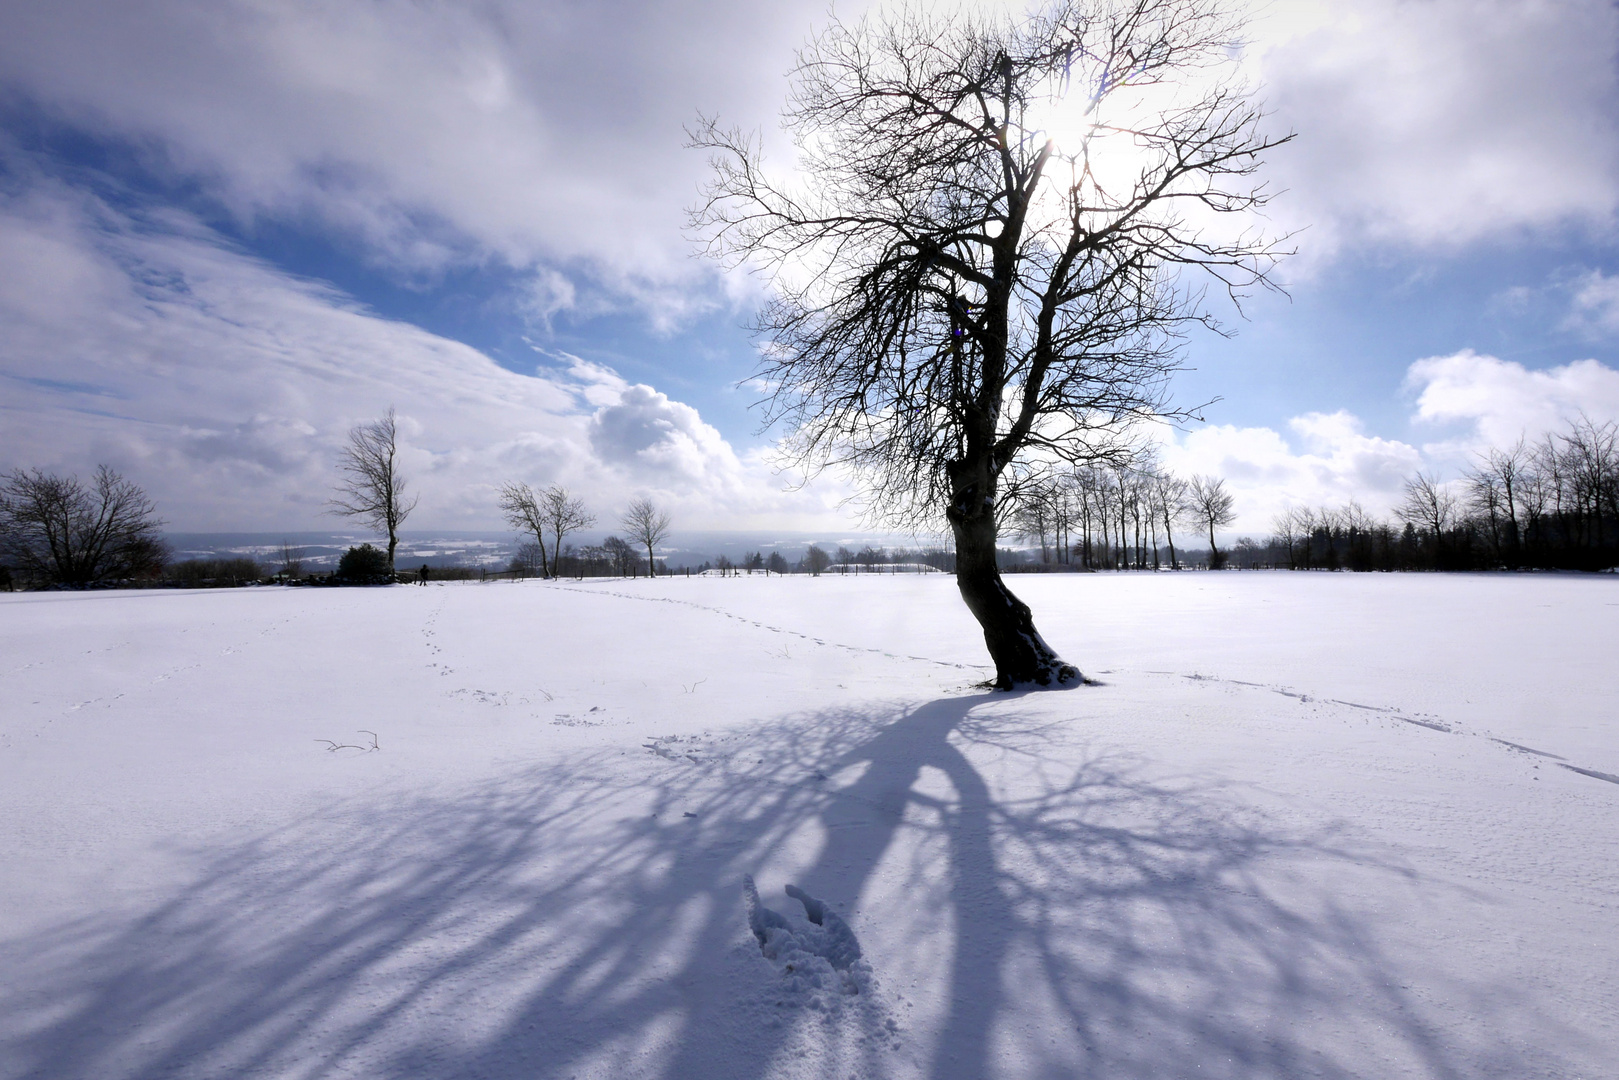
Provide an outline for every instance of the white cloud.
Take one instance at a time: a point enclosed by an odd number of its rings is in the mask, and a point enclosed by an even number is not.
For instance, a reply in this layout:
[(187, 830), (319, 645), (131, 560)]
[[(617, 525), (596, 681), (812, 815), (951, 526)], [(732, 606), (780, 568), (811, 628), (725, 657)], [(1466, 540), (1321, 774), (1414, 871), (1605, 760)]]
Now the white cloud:
[(846, 521), (827, 509), (831, 496), (786, 493), (767, 467), (738, 455), (692, 408), (579, 357), (560, 355), (530, 376), (509, 371), (470, 347), (371, 314), (324, 285), (292, 278), (218, 243), (191, 222), (178, 229), (138, 225), (80, 193), (39, 182), (0, 202), (0, 322), (7, 329), (0, 347), (0, 467), (35, 466), (82, 473), (105, 460), (148, 488), (173, 528), (259, 530), (322, 527), (337, 451), (350, 427), (396, 405), (404, 423), (404, 468), (423, 498), (412, 525), (497, 529), (494, 488), (505, 479), (566, 483), (582, 492), (605, 520), (633, 494), (649, 493), (673, 509), (680, 527), (750, 527), (766, 522), (790, 527)]
[(1208, 474), (1223, 477), (1237, 498), (1238, 520), (1230, 533), (1265, 536), (1276, 513), (1292, 505), (1337, 507), (1352, 499), (1374, 514), (1387, 514), (1400, 497), (1403, 483), (1420, 469), (1453, 476), (1473, 464), (1475, 454), (1491, 446), (1508, 446), (1522, 436), (1532, 439), (1563, 426), (1583, 413), (1597, 422), (1619, 421), (1619, 371), (1591, 359), (1538, 371), (1466, 349), (1453, 355), (1420, 359), (1409, 366), (1405, 385), (1417, 400), (1413, 423), (1445, 436), (1417, 445), (1365, 433), (1363, 421), (1346, 411), (1306, 413), (1287, 422), (1290, 439), (1272, 428), (1211, 425), (1180, 434), (1164, 429), (1159, 440), (1164, 464), (1179, 475)]
[(1366, 434), (1359, 419), (1340, 410), (1332, 414), (1311, 413), (1290, 420), (1289, 427), (1304, 449), (1296, 450), (1283, 435), (1271, 428), (1212, 425), (1166, 439), (1163, 449), (1164, 464), (1179, 475), (1205, 474), (1223, 477), (1237, 500), (1238, 519), (1231, 533), (1265, 536), (1275, 515), (1291, 505), (1337, 506), (1354, 499), (1373, 512), (1383, 513), (1397, 500), (1402, 482), (1424, 464), (1416, 447)]
[(401, 0), (336, 5), (315, 0), (221, 0), (203, 6), (178, 0), (63, 0), (9, 7), (0, 41), (0, 81), (55, 116), (132, 145), (160, 172), (183, 177), (244, 219), (311, 220), (358, 243), (367, 258), (405, 273), (432, 275), (449, 265), (499, 260), (519, 269), (535, 267), (530, 307), (539, 319), (585, 300), (575, 291), (589, 282), (599, 303), (636, 304), (666, 325), (710, 303), (697, 288), (713, 270), (692, 259), (680, 225), (707, 167), (702, 155), (684, 148), (684, 129), (702, 109), (747, 124), (773, 127), (794, 50), (823, 10), (815, 3), (757, 4), (734, 0), (692, 6), (534, 3), (523, 0), (425, 4)]
[(1563, 322), (1563, 327), (1593, 338), (1607, 337), (1619, 334), (1619, 276), (1606, 276), (1599, 270), (1590, 270), (1573, 280), (1570, 309)]
[[(497, 0), (476, 4), (393, 1), (337, 5), (311, 0), (222, 0), (204, 6), (179, 0), (60, 0), (9, 7), (0, 46), (0, 84), (55, 116), (128, 144), (156, 171), (185, 179), (250, 223), (260, 217), (307, 222), (349, 237), (370, 261), (421, 276), (496, 259), (533, 276), (518, 304), (540, 322), (560, 311), (632, 305), (666, 328), (718, 303), (752, 299), (757, 283), (735, 274), (716, 292), (710, 266), (692, 259), (680, 223), (708, 169), (702, 155), (684, 148), (684, 127), (702, 110), (764, 131), (774, 150), (786, 150), (776, 123), (795, 49), (827, 16), (819, 0), (633, 6)], [(1300, 141), (1276, 154), (1266, 173), (1288, 194), (1273, 206), (1283, 225), (1310, 225), (1305, 251), (1328, 255), (1341, 242), (1453, 244), (1568, 220), (1609, 224), (1619, 195), (1619, 12), (1600, 0), (1273, 1), (1257, 2), (1251, 62), (1280, 128), (1297, 129)], [(839, 10), (857, 19), (862, 2)]]
[(696, 410), (644, 385), (628, 386), (616, 403), (602, 408), (592, 418), (588, 427), (591, 446), (603, 461), (628, 468), (637, 474), (658, 476), (668, 485), (699, 491), (735, 486), (741, 475), (741, 464), (717, 430), (702, 421)]
[(1260, 6), (1252, 58), (1277, 122), (1298, 132), (1297, 142), (1274, 155), (1274, 179), (1289, 192), (1275, 207), (1288, 223), (1312, 227), (1300, 240), (1306, 255), (1330, 255), (1338, 245), (1448, 246), (1505, 237), (1565, 221), (1608, 229), (1619, 203), (1619, 9), (1601, 0), (1423, 0), (1359, 0), (1352, 4), (1296, 0)]
[(1563, 425), (1583, 412), (1596, 421), (1619, 420), (1619, 371), (1590, 358), (1544, 370), (1531, 370), (1518, 363), (1466, 350), (1451, 355), (1426, 358), (1411, 364), (1405, 385), (1417, 394), (1416, 420), (1437, 425), (1464, 425), (1463, 433), (1424, 448), (1436, 457), (1455, 459), (1487, 446), (1508, 446), (1523, 435), (1531, 439)]

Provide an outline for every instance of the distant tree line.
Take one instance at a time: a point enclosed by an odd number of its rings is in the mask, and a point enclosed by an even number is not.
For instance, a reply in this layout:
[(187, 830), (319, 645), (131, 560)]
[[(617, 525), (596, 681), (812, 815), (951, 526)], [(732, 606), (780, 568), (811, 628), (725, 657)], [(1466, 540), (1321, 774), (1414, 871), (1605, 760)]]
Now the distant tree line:
[[(1060, 475), (1022, 476), (1009, 485), (1003, 511), (1007, 529), (1036, 545), (1037, 554), (996, 549), (1003, 569), (1173, 569), (1182, 566), (1357, 570), (1602, 569), (1619, 565), (1619, 424), (1581, 417), (1560, 431), (1484, 452), (1460, 479), (1446, 484), (1425, 472), (1408, 479), (1392, 520), (1377, 519), (1354, 501), (1339, 507), (1292, 507), (1276, 517), (1266, 539), (1240, 538), (1228, 552), (1217, 549), (1215, 533), (1234, 519), (1234, 500), (1219, 477), (1177, 477), (1149, 453), (1130, 454), (1111, 464), (1076, 467)], [(342, 460), (342, 513), (364, 518), (389, 535), (386, 551), (364, 543), (345, 552), (333, 574), (304, 574), (304, 552), (286, 543), (268, 566), (248, 557), (174, 560), (161, 535), (162, 522), (142, 489), (103, 464), (89, 483), (31, 468), (0, 474), (0, 588), (165, 584), (187, 588), (255, 583), (367, 584), (397, 581), (393, 560), (398, 526), (414, 506), (395, 467), (396, 420), (391, 411), (382, 420), (355, 428)], [(565, 577), (659, 575), (671, 572), (655, 550), (668, 536), (671, 517), (645, 498), (635, 499), (619, 518), (629, 539), (609, 536), (599, 544), (575, 546), (565, 538), (596, 523), (583, 501), (559, 485), (539, 491), (512, 482), (501, 488), (500, 506), (508, 522), (527, 535), (506, 572), (516, 576)], [(914, 564), (954, 573), (956, 553), (944, 546), (827, 548), (812, 543), (795, 563), (778, 551), (747, 553), (738, 563), (723, 554), (692, 569), (806, 574), (875, 572)], [(488, 576), (485, 570), (437, 568), (439, 579)], [(1186, 529), (1209, 541), (1208, 552), (1186, 552)]]
[(1119, 452), (1111, 463), (1077, 466), (1058, 473), (1042, 472), (1012, 479), (1003, 502), (1001, 531), (1037, 545), (1041, 565), (1091, 570), (1179, 568), (1185, 560), (1184, 533), (1178, 550), (1176, 528), (1191, 529), (1208, 540), (1207, 564), (1217, 569), (1227, 557), (1216, 545), (1215, 532), (1234, 521), (1234, 499), (1220, 478), (1199, 475), (1183, 478), (1164, 468), (1150, 448)]
[(1619, 424), (1581, 417), (1559, 432), (1484, 452), (1460, 480), (1447, 484), (1424, 472), (1408, 480), (1392, 521), (1376, 519), (1353, 501), (1339, 508), (1294, 507), (1277, 516), (1265, 541), (1238, 540), (1232, 555), (1236, 566), (1299, 569), (1413, 570), (1549, 569), (1596, 570), (1619, 565)]

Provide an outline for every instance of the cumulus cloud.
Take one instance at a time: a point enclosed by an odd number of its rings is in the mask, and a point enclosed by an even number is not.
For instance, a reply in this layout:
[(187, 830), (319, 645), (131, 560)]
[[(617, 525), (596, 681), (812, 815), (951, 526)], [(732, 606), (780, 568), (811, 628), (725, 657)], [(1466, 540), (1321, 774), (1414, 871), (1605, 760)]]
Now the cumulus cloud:
[(1328, 414), (1311, 413), (1292, 419), (1288, 426), (1300, 448), (1272, 428), (1211, 425), (1182, 434), (1167, 433), (1162, 448), (1164, 464), (1179, 475), (1205, 474), (1223, 477), (1237, 500), (1238, 519), (1232, 531), (1258, 536), (1266, 533), (1275, 514), (1292, 505), (1340, 505), (1352, 499), (1375, 512), (1385, 512), (1398, 498), (1402, 482), (1424, 464), (1420, 451), (1411, 445), (1366, 434), (1360, 420), (1344, 410)]
[(1451, 355), (1420, 359), (1410, 365), (1404, 385), (1415, 398), (1414, 427), (1436, 435), (1418, 445), (1367, 433), (1362, 420), (1345, 410), (1307, 413), (1289, 420), (1286, 435), (1272, 428), (1211, 425), (1183, 433), (1163, 431), (1159, 441), (1164, 464), (1180, 475), (1203, 473), (1224, 477), (1237, 498), (1238, 521), (1232, 532), (1264, 535), (1275, 513), (1291, 505), (1338, 506), (1352, 499), (1374, 513), (1386, 513), (1399, 499), (1404, 481), (1420, 469), (1451, 476), (1472, 465), (1478, 452), (1559, 429), (1582, 414), (1598, 422), (1619, 421), (1619, 371), (1590, 358), (1545, 370), (1531, 370), (1518, 363), (1466, 350)]
[(741, 473), (740, 462), (717, 430), (702, 421), (696, 410), (645, 385), (629, 386), (615, 403), (598, 410), (589, 423), (589, 443), (604, 462), (627, 467), (642, 475), (658, 475), (668, 484), (699, 490), (733, 486)]
[(637, 493), (651, 493), (671, 506), (684, 528), (747, 525), (761, 521), (842, 522), (827, 510), (829, 497), (787, 493), (767, 468), (739, 456), (692, 408), (577, 356), (547, 356), (532, 376), (507, 370), (472, 348), (375, 315), (324, 284), (293, 278), (220, 243), (192, 221), (135, 222), (80, 192), (41, 182), (0, 201), (0, 325), (7, 327), (0, 363), (0, 467), (35, 466), (82, 473), (104, 460), (146, 486), (175, 528), (260, 530), (321, 527), (337, 452), (350, 427), (396, 405), (405, 435), (401, 461), (423, 499), (413, 523), (428, 527), (498, 528), (494, 489), (504, 479), (567, 483), (605, 512)]
[(1524, 3), (1513, 0), (1364, 0), (1349, 4), (1297, 0), (1259, 6), (1252, 60), (1278, 123), (1299, 132), (1297, 142), (1275, 156), (1273, 177), (1289, 192), (1275, 207), (1288, 222), (1312, 227), (1301, 241), (1306, 254), (1329, 255), (1339, 245), (1453, 246), (1567, 221), (1608, 229), (1619, 205), (1619, 9), (1600, 0)]
[(1416, 394), (1416, 420), (1434, 425), (1460, 426), (1463, 430), (1447, 439), (1437, 440), (1424, 448), (1437, 457), (1457, 458), (1486, 446), (1506, 446), (1523, 436), (1531, 438), (1564, 425), (1582, 413), (1598, 421), (1619, 420), (1619, 371), (1591, 358), (1543, 370), (1531, 370), (1518, 363), (1466, 350), (1451, 355), (1426, 358), (1413, 363), (1408, 372), (1406, 386)]

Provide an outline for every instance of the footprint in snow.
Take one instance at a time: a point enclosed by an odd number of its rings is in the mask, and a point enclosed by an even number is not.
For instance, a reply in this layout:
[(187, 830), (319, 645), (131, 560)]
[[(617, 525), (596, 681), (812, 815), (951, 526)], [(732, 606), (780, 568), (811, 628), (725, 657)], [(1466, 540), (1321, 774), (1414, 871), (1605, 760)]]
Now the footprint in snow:
[(762, 955), (776, 965), (787, 981), (789, 990), (813, 996), (818, 993), (859, 994), (870, 982), (870, 967), (862, 960), (860, 945), (849, 925), (823, 902), (794, 885), (788, 885), (785, 892), (803, 906), (807, 922), (793, 921), (762, 904), (752, 875), (744, 875), (743, 888), (749, 926), (760, 946)]

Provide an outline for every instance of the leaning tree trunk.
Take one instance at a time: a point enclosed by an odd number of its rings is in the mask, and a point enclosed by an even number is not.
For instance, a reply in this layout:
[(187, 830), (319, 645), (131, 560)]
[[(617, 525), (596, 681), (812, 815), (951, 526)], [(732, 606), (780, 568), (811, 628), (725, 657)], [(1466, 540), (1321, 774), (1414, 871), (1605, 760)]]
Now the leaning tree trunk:
[(986, 479), (963, 483), (961, 474), (970, 471), (967, 467), (952, 468), (954, 495), (948, 514), (955, 541), (957, 585), (966, 604), (983, 629), (986, 645), (996, 668), (995, 689), (1007, 690), (1023, 687), (1077, 686), (1083, 679), (1077, 668), (1065, 662), (1046, 644), (1032, 622), (1032, 611), (1005, 586), (995, 561), (998, 533), (994, 510), (994, 484)]

